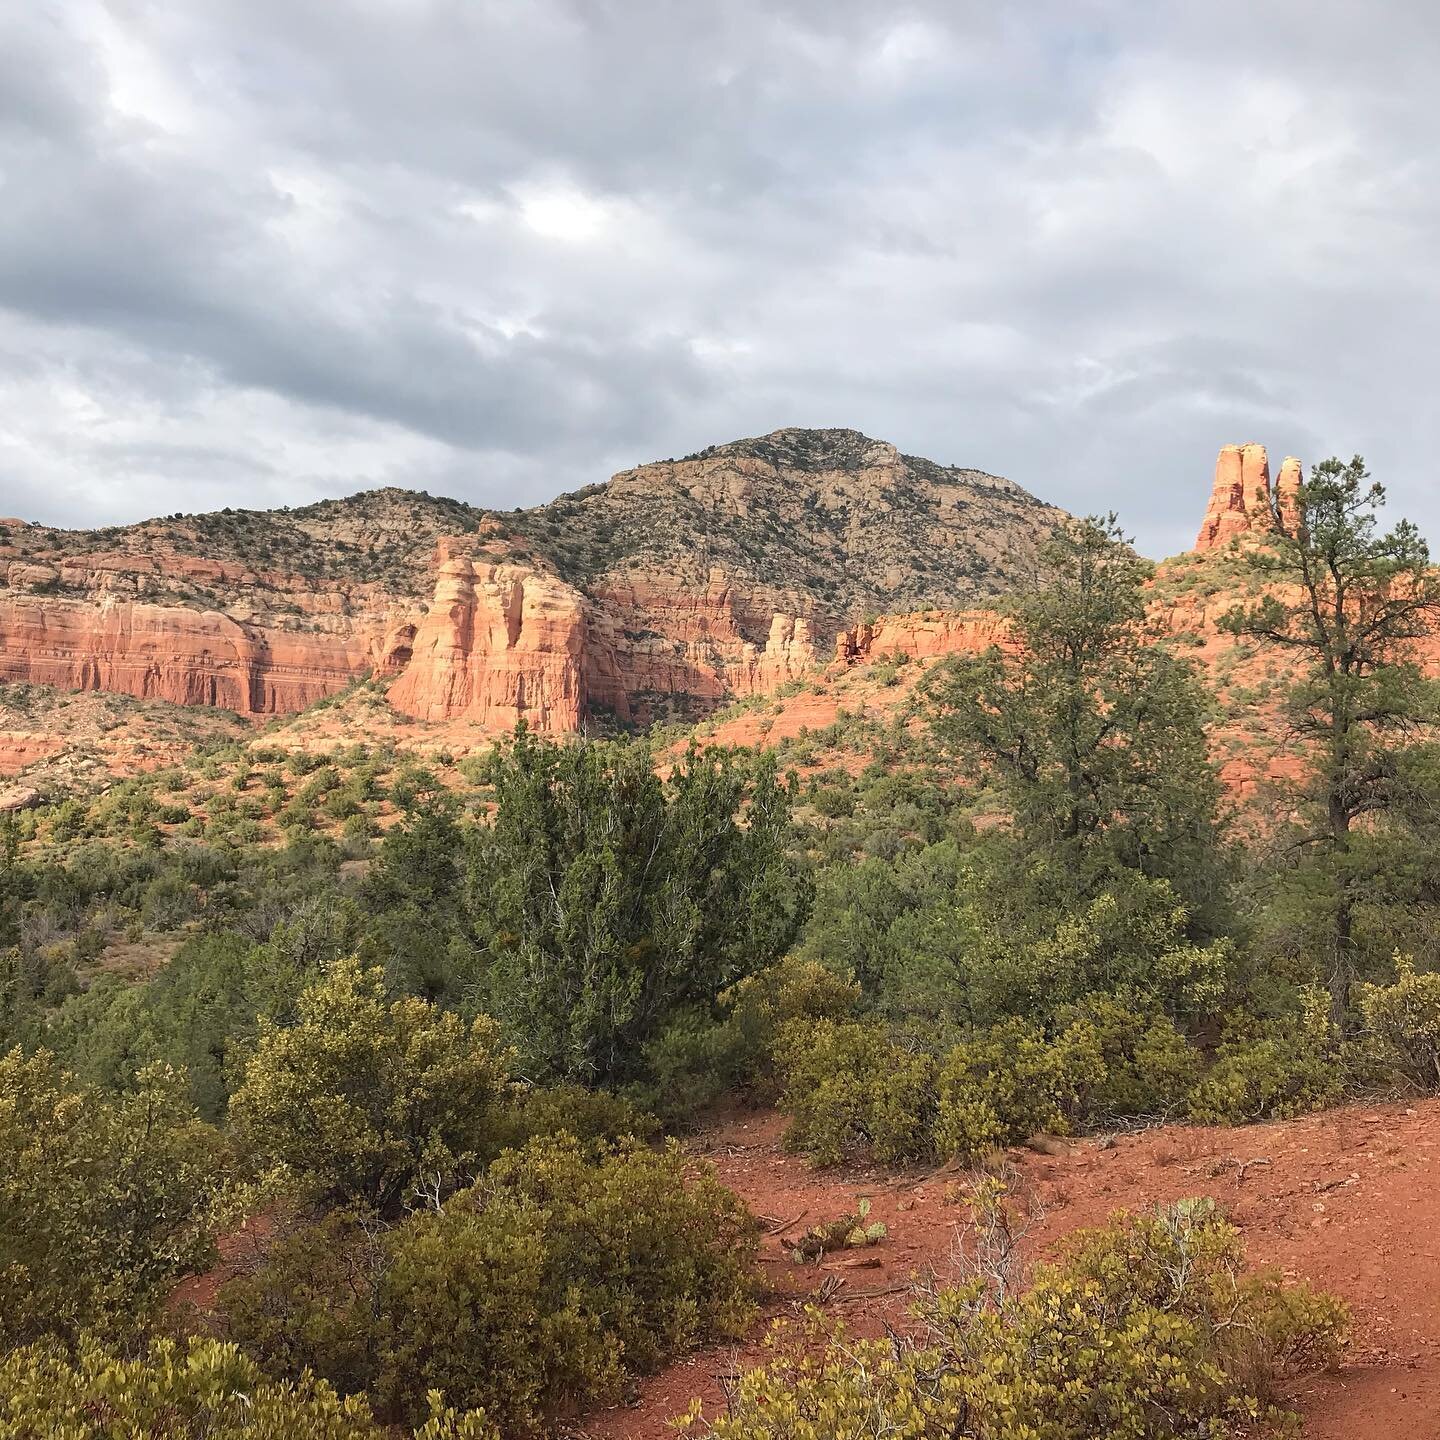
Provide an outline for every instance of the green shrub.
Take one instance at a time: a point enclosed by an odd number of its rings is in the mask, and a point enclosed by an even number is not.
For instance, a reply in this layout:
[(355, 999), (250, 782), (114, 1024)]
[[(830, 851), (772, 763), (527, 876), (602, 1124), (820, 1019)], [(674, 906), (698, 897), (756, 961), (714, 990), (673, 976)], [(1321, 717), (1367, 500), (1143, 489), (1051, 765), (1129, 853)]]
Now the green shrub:
[(567, 1134), (583, 1142), (612, 1142), (632, 1137), (643, 1139), (652, 1136), (656, 1129), (656, 1121), (628, 1099), (610, 1092), (586, 1089), (575, 1083), (531, 1088), (522, 1095), (515, 1106), (510, 1128), (506, 1137), (508, 1146), (518, 1148), (530, 1140), (546, 1136)]
[(891, 1163), (923, 1158), (932, 1154), (936, 1095), (936, 1066), (933, 1058), (893, 1043), (884, 1027), (870, 1022), (823, 1019), (792, 1022), (782, 1033), (778, 1048), (783, 1080), (781, 1107), (792, 1119), (785, 1141), (788, 1148), (805, 1152), (815, 1165), (837, 1165), (861, 1146), (869, 1146), (876, 1160)]
[(277, 1220), (277, 1237), (266, 1249), (262, 1261), (247, 1273), (242, 1271), (220, 1288), (217, 1298), (231, 1336), (249, 1354), (261, 1360), (270, 1374), (281, 1378), (309, 1372), (346, 1395), (365, 1390), (374, 1379), (378, 1338), (375, 1289), (386, 1264), (385, 1233), (356, 1212), (336, 1210), (311, 1223), (291, 1213)]
[[(183, 1349), (170, 1339), (155, 1340), (144, 1354), (134, 1357), (108, 1353), (93, 1339), (84, 1340), (73, 1358), (59, 1346), (38, 1344), (12, 1351), (0, 1361), (0, 1440), (113, 1440), (117, 1437), (162, 1436), (170, 1440), (385, 1440), (388, 1431), (374, 1421), (363, 1399), (341, 1400), (331, 1387), (306, 1375), (294, 1382), (270, 1382), (234, 1345), (196, 1337)], [(495, 1440), (495, 1432), (482, 1413), (460, 1414), (443, 1408), (436, 1396), (430, 1418), (414, 1435), (414, 1440)]]
[(1440, 973), (1416, 974), (1413, 959), (1397, 956), (1398, 979), (1391, 986), (1363, 985), (1357, 995), (1370, 1060), (1382, 1077), (1399, 1078), (1427, 1092), (1440, 1088)]
[(1132, 1440), (1218, 1440), (1252, 1433), (1256, 1422), (1281, 1418), (1271, 1405), (1273, 1383), (1284, 1374), (1318, 1367), (1333, 1359), (1347, 1318), (1339, 1301), (1285, 1284), (1273, 1272), (1246, 1276), (1236, 1233), (1207, 1202), (1186, 1202), (1157, 1217), (1116, 1218), (1107, 1229), (1082, 1236), (1068, 1261), (1038, 1270), (1028, 1291), (989, 1285), (981, 1278), (930, 1294), (920, 1305), (925, 1327), (918, 1336), (855, 1341), (811, 1311), (809, 1329), (798, 1337), (781, 1327), (770, 1340), (775, 1359), (743, 1376), (723, 1417), (706, 1428), (718, 1440), (780, 1440), (841, 1435), (865, 1440), (1068, 1440), (1083, 1436), (1128, 1437)]
[(836, 787), (827, 786), (817, 790), (811, 798), (811, 802), (817, 813), (824, 817), (834, 819), (849, 817), (855, 813), (855, 797), (850, 791)]
[(1241, 1015), (1231, 1020), (1212, 1066), (1191, 1093), (1190, 1117), (1203, 1123), (1239, 1124), (1262, 1118), (1290, 1118), (1334, 1105), (1343, 1092), (1344, 1078), (1340, 1040), (1330, 1020), (1328, 999), (1317, 987), (1306, 991), (1301, 1015), (1260, 1022)]
[(380, 1211), (393, 1210), (416, 1183), (448, 1193), (498, 1148), (499, 1119), (508, 1084), (508, 1055), (498, 1046), (496, 1025), (482, 1016), (469, 1024), (416, 997), (387, 1001), (382, 973), (346, 957), (298, 999), (296, 1023), (285, 1027), (261, 1016), (257, 1044), (229, 1108), (230, 1121), (240, 1142), (261, 1160), (286, 1165), (315, 1197), (341, 1203), (360, 1202)]
[(220, 1295), (233, 1337), (273, 1375), (309, 1370), (347, 1391), (370, 1390), (387, 1416), (413, 1420), (424, 1412), (428, 1390), (439, 1389), (462, 1407), (483, 1406), (507, 1433), (532, 1433), (561, 1409), (618, 1399), (627, 1374), (654, 1369), (702, 1339), (738, 1336), (749, 1322), (754, 1224), (738, 1201), (706, 1172), (687, 1180), (687, 1162), (677, 1147), (656, 1151), (634, 1142), (599, 1149), (566, 1136), (540, 1139), (504, 1155), (477, 1185), (385, 1232), (354, 1215), (335, 1214), (284, 1237), (252, 1275), (229, 1282)]
[(441, 1212), (416, 1217), (400, 1232), (384, 1285), (386, 1329), (380, 1389), (399, 1412), (413, 1412), (428, 1388), (441, 1388), (456, 1403), (484, 1406), (506, 1430), (529, 1430), (560, 1407), (617, 1398), (624, 1373), (650, 1371), (702, 1339), (742, 1334), (751, 1317), (753, 1223), (739, 1202), (706, 1172), (686, 1184), (686, 1159), (676, 1146), (659, 1152), (631, 1143), (591, 1161), (574, 1140), (552, 1137), (503, 1156), (477, 1186), (454, 1197)]
[(722, 991), (714, 1008), (695, 1008), (678, 1013), (645, 1050), (649, 1080), (635, 1089), (646, 1105), (672, 1127), (687, 1123), (699, 1110), (740, 1089), (760, 1101), (776, 1098), (775, 1053), (782, 1030), (796, 1020), (850, 1017), (859, 1005), (860, 991), (855, 982), (814, 961), (798, 959), (792, 955)]
[(1019, 1143), (1037, 1132), (1070, 1133), (1083, 1126), (1126, 1115), (1168, 1115), (1185, 1105), (1201, 1067), (1201, 1056), (1169, 1019), (1138, 1002), (1132, 1006), (1113, 996), (1093, 996), (1062, 1010), (1052, 1026), (1015, 1018), (973, 1032), (937, 1059), (922, 1048), (893, 1038), (884, 1025), (862, 1020), (795, 1021), (782, 1029), (777, 1048), (785, 1081), (779, 1104), (793, 1119), (786, 1143), (821, 1165), (835, 1164), (866, 1145), (875, 1161), (890, 1163), (940, 1156), (974, 1161), (993, 1149)]
[(939, 1153), (969, 1161), (995, 1147), (1020, 1141), (1039, 1131), (1068, 1134), (1088, 1095), (1105, 1080), (1105, 1066), (1098, 1037), (1091, 1025), (1081, 1020), (1051, 1039), (1038, 1024), (1010, 1019), (953, 1048), (941, 1064), (935, 1137)]
[(184, 1076), (159, 1065), (140, 1072), (134, 1090), (115, 1099), (77, 1086), (48, 1050), (25, 1058), (18, 1049), (0, 1058), (0, 1340), (13, 1344), (52, 1333), (71, 1338), (92, 1325), (119, 1332), (143, 1318), (181, 1275), (201, 1268), (211, 1259), (210, 1210), (223, 1174), (223, 1148), (218, 1133), (198, 1119), (188, 1101)]
[(1104, 995), (1094, 995), (1063, 1011), (1058, 1019), (1069, 1027), (1084, 1025), (1091, 1028), (1103, 1062), (1103, 1074), (1090, 1088), (1082, 1117), (1085, 1124), (1141, 1116), (1160, 1119), (1182, 1111), (1202, 1068), (1201, 1054), (1168, 1017), (1137, 1001)]

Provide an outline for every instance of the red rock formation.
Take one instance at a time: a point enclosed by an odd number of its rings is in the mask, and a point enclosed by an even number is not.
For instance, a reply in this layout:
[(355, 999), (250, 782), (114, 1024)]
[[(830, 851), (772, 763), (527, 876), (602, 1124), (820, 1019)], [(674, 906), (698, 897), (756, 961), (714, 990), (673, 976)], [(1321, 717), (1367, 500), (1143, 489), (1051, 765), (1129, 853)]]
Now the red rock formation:
[(898, 654), (917, 659), (950, 654), (979, 653), (1006, 640), (1007, 630), (1004, 619), (992, 610), (970, 611), (931, 611), (885, 616), (841, 632), (836, 639), (836, 661), (846, 665), (866, 663), (885, 655)]
[(746, 641), (742, 646), (740, 663), (729, 676), (731, 687), (737, 694), (761, 694), (766, 693), (814, 668), (817, 659), (811, 622), (806, 618), (777, 613), (772, 618), (770, 632), (762, 649)]
[(1243, 445), (1228, 445), (1222, 448), (1217, 459), (1210, 502), (1194, 548), (1198, 551), (1217, 549), (1244, 535), (1273, 532), (1276, 528), (1275, 502), (1272, 493), (1267, 454), (1264, 445), (1250, 443)]
[[(811, 670), (828, 652), (844, 614), (927, 598), (965, 603), (1014, 581), (1061, 514), (1002, 478), (920, 460), (855, 432), (786, 430), (629, 471), (533, 511), (491, 516), (424, 495), (386, 489), (293, 510), (170, 517), (105, 531), (69, 531), (0, 520), (0, 678), (227, 708), (251, 716), (299, 710), (334, 692), (366, 669), (394, 679), (391, 700), (409, 715), (500, 729), (522, 717), (547, 730), (576, 730), (591, 710), (625, 719), (703, 714), (737, 695), (766, 692)], [(438, 575), (429, 558), (438, 542), (443, 569)]]
[(1226, 446), (1219, 452), (1210, 501), (1194, 548), (1198, 553), (1222, 548), (1234, 541), (1272, 534), (1281, 529), (1293, 534), (1301, 522), (1299, 492), (1304, 480), (1300, 459), (1286, 456), (1272, 486), (1265, 446), (1252, 443)]
[(406, 714), (432, 721), (463, 719), (507, 730), (521, 719), (538, 731), (569, 732), (579, 730), (586, 703), (584, 664), (586, 614), (583, 599), (571, 586), (522, 566), (481, 563), (461, 556), (441, 560), (434, 603), (415, 631), (409, 662), (388, 694), (392, 705)]
[(343, 624), (304, 630), (250, 623), (218, 611), (105, 598), (96, 601), (15, 593), (13, 585), (9, 598), (0, 599), (0, 678), (77, 690), (104, 690), (187, 705), (219, 706), (244, 715), (264, 715), (297, 711), (336, 691), (375, 660), (368, 637)]
[(1299, 492), (1304, 482), (1303, 469), (1300, 459), (1289, 455), (1283, 460), (1276, 479), (1276, 505), (1282, 529), (1288, 534), (1294, 535), (1300, 527), (1302, 520)]
[(0, 775), (14, 775), (31, 765), (49, 758), (65, 749), (67, 742), (63, 737), (26, 733), (10, 733), (0, 732)]

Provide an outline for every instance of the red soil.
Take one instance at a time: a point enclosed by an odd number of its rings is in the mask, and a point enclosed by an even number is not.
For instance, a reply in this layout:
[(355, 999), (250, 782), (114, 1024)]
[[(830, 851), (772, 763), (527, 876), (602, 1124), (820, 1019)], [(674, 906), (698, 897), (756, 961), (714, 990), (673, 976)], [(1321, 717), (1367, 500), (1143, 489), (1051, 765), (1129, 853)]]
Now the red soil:
[[(1114, 1209), (1141, 1209), (1200, 1194), (1214, 1196), (1242, 1232), (1253, 1264), (1270, 1264), (1344, 1298), (1353, 1309), (1354, 1335), (1340, 1370), (1302, 1382), (1294, 1397), (1310, 1440), (1357, 1440), (1383, 1433), (1387, 1440), (1431, 1440), (1440, 1430), (1440, 1099), (1413, 1104), (1348, 1107), (1305, 1119), (1230, 1130), (1171, 1126), (1133, 1135), (1053, 1147), (1062, 1154), (1014, 1153), (1021, 1193), (1031, 1195), (1045, 1213), (1026, 1239), (1027, 1254), (1048, 1255), (1071, 1231), (1101, 1223)], [(788, 1224), (764, 1240), (761, 1267), (775, 1288), (767, 1316), (797, 1311), (825, 1280), (844, 1282), (829, 1304), (861, 1332), (904, 1318), (910, 1276), (933, 1271), (945, 1278), (966, 1208), (955, 1202), (963, 1177), (951, 1172), (901, 1175), (865, 1169), (817, 1173), (779, 1148), (783, 1122), (773, 1114), (732, 1119), (692, 1145), (757, 1213)], [(589, 1416), (580, 1430), (592, 1440), (657, 1440), (674, 1434), (667, 1423), (698, 1395), (711, 1412), (723, 1403), (723, 1377), (757, 1361), (763, 1323), (743, 1346), (706, 1351), (640, 1383), (632, 1406)], [(860, 1195), (871, 1198), (871, 1218), (885, 1222), (890, 1236), (875, 1248), (829, 1256), (821, 1267), (794, 1265), (784, 1247), (810, 1225), (851, 1211)]]

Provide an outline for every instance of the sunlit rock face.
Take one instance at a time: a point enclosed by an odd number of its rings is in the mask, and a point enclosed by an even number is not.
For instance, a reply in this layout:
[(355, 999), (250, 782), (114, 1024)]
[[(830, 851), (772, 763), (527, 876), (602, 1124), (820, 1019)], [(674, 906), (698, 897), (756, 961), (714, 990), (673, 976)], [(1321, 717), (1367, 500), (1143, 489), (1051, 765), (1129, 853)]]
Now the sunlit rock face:
[(1282, 525), (1289, 532), (1299, 523), (1299, 491), (1304, 479), (1300, 460), (1286, 456), (1273, 485), (1265, 446), (1251, 443), (1222, 447), (1217, 458), (1211, 496), (1194, 549), (1201, 552), (1219, 549), (1245, 536), (1257, 537), (1275, 533)]

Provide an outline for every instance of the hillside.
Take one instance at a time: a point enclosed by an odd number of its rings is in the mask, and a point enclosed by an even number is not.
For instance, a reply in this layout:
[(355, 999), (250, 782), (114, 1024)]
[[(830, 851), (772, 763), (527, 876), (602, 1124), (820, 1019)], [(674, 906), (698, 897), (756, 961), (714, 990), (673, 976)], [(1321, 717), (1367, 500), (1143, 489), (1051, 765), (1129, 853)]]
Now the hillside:
[[(304, 707), (271, 715), (263, 744), (320, 755), (358, 744), (433, 757), (463, 755), (522, 716), (534, 727), (561, 730), (673, 720), (702, 743), (778, 746), (803, 773), (858, 772), (911, 699), (917, 680), (945, 655), (977, 651), (1004, 633), (989, 595), (962, 595), (968, 565), (978, 584), (1018, 586), (1043, 528), (1058, 513), (997, 478), (941, 469), (850, 432), (785, 432), (642, 468), (530, 511), (495, 515), (401, 491), (380, 491), (292, 511), (150, 522), (122, 534), (126, 545), (197, 545), (208, 534), (229, 567), (255, 559), (251, 537), (294, 556), (327, 553), (328, 574), (298, 592), (313, 608), (269, 646), (269, 681), (278, 699), (309, 697)], [(1197, 548), (1160, 565), (1151, 589), (1152, 621), (1207, 673), (1216, 699), (1211, 736), (1229, 788), (1243, 796), (1293, 763), (1273, 701), (1285, 657), (1256, 655), (1219, 630), (1218, 619), (1253, 582), (1232, 551), (1274, 527), (1265, 448), (1251, 444), (1221, 450)], [(20, 715), (18, 689), (0, 719), (0, 769), (49, 790), (78, 778), (67, 757), (84, 740), (86, 771), (172, 763), (176, 745), (147, 757), (128, 738), (158, 721), (114, 714), (88, 738), (71, 723), (77, 697), (37, 688)], [(412, 533), (439, 547), (425, 562), (432, 603), (386, 596), (378, 661), (353, 635), (366, 622), (347, 568), (360, 552), (394, 556)], [(24, 601), (53, 630), (71, 614), (117, 614), (116, 572), (94, 570), (92, 600), (32, 593)], [(331, 659), (359, 655), (353, 672), (338, 662), (312, 694), (279, 689), (279, 662), (302, 645), (329, 645)], [(941, 571), (954, 599), (936, 608), (908, 608), (929, 575)], [(179, 736), (205, 709), (148, 705)], [(18, 536), (35, 556), (59, 534), (25, 526)], [(77, 683), (132, 678), (91, 659)], [(203, 611), (155, 608), (168, 625), (205, 619)], [(215, 564), (174, 554), (163, 579), (173, 585), (184, 564)], [(71, 533), (69, 553), (99, 564)], [(1280, 480), (1295, 483), (1299, 462), (1286, 461)], [(921, 557), (928, 570), (900, 563), (905, 549)], [(804, 569), (831, 555), (829, 574)], [(354, 684), (371, 667), (373, 684)]]
[(871, 612), (927, 604), (954, 606), (1003, 592), (1024, 579), (1038, 543), (1062, 515), (1004, 479), (918, 460), (852, 431), (787, 430), (636, 469), (534, 509), (493, 513), (421, 493), (381, 490), (280, 512), (229, 510), (92, 531), (57, 530), (14, 520), (0, 522), (0, 678), (224, 708), (249, 716), (295, 713), (368, 672), (400, 680), (395, 703), (409, 715), (507, 729), (522, 715), (536, 728), (572, 732), (595, 714), (642, 722), (662, 714), (700, 715), (727, 699), (780, 684), (833, 653), (836, 634)]
[(1025, 578), (1035, 539), (1053, 525), (1060, 514), (1006, 479), (905, 455), (856, 431), (788, 429), (620, 473), (608, 482), (509, 517), (504, 522), (549, 561), (562, 578), (599, 597), (613, 592), (631, 577), (666, 573), (706, 587), (717, 568), (732, 582), (777, 596), (780, 610), (806, 615), (829, 631), (865, 612), (955, 604), (1009, 590)]

